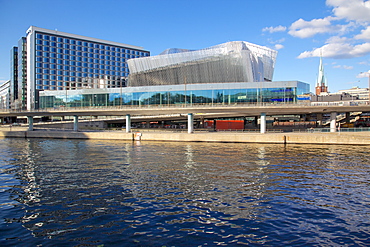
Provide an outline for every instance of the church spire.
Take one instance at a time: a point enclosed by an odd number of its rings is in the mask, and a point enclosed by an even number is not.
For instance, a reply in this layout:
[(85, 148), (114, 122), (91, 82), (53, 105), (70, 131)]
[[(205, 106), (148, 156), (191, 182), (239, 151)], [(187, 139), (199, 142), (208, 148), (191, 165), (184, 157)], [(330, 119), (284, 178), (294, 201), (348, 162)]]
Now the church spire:
[(324, 70), (322, 60), (322, 56), (320, 56), (320, 60), (319, 71), (316, 86), (316, 95), (320, 95), (320, 94), (325, 92), (325, 93), (329, 92), (327, 90), (327, 87), (328, 89), (326, 79), (324, 74)]

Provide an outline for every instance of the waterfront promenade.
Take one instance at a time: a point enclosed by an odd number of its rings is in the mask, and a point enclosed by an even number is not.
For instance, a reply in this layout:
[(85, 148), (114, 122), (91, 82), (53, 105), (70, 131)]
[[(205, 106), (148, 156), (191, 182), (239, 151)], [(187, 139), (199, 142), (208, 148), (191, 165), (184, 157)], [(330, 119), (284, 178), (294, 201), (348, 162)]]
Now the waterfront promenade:
[(114, 131), (77, 131), (79, 132), (64, 130), (66, 131), (49, 131), (43, 130), (29, 131), (25, 128), (14, 128), (12, 131), (4, 129), (0, 131), (0, 138), (40, 138), (63, 139), (84, 139), (107, 140), (140, 141), (163, 141), (186, 142), (219, 142), (242, 143), (296, 144), (319, 144), (366, 145), (370, 145), (370, 132), (337, 132), (333, 133), (327, 132), (298, 132), (276, 133), (267, 133), (263, 134), (259, 133), (229, 132), (197, 132), (189, 134), (185, 132), (153, 131), (134, 132), (128, 133), (120, 130)]

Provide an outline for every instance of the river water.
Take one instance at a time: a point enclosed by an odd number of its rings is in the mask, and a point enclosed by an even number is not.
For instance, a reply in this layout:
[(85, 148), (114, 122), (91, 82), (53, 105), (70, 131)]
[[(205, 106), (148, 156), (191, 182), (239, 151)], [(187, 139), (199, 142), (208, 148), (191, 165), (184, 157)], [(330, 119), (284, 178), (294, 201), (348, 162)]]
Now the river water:
[(370, 153), (368, 146), (279, 145), (210, 143), (139, 142), (34, 139), (0, 139), (0, 246), (237, 246), (241, 245), (260, 246), (368, 246), (370, 242)]

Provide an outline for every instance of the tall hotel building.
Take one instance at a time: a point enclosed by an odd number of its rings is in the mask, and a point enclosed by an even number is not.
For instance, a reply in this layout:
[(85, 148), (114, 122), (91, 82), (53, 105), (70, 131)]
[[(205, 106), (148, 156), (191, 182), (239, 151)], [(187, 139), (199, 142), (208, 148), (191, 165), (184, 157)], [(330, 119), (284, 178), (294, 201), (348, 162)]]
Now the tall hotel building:
[(12, 76), (10, 84), (12, 107), (14, 109), (24, 109), (31, 110), (39, 108), (39, 101), (38, 96), (40, 91), (91, 89), (114, 88), (125, 87), (129, 72), (127, 60), (133, 58), (146, 57), (151, 54), (141, 47), (114, 42), (72, 34), (31, 26), (27, 31), (27, 36), (20, 39), (18, 46), (12, 49)]

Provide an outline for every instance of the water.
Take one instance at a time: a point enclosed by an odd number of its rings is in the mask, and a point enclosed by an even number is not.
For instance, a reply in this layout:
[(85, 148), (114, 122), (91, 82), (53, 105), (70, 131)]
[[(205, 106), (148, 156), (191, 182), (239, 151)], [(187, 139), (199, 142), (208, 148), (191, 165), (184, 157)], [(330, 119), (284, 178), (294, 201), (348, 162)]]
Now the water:
[(0, 139), (0, 246), (227, 246), (251, 245), (249, 246), (367, 246), (370, 242), (370, 155), (367, 146), (265, 145), (253, 144), (136, 142), (33, 139)]

